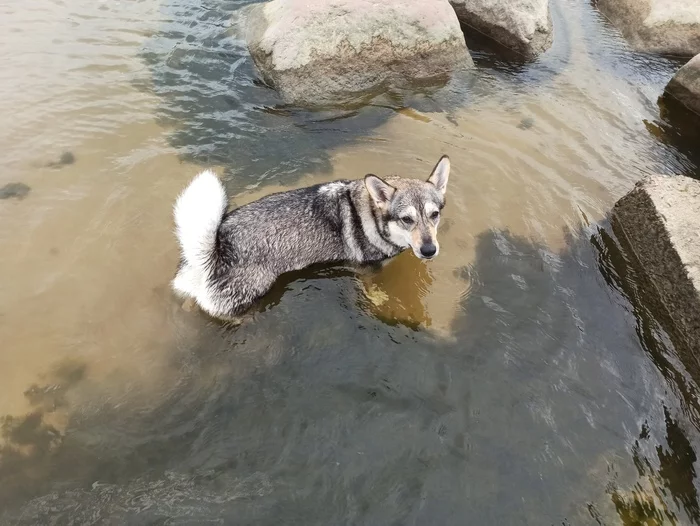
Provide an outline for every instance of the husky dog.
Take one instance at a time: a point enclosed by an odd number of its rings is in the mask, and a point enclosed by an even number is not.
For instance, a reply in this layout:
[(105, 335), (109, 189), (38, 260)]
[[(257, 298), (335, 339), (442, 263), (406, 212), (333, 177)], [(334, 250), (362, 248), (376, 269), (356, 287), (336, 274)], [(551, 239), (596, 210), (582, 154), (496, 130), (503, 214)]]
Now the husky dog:
[(214, 173), (208, 170), (200, 173), (178, 197), (174, 210), (177, 237), (181, 246), (181, 263), (172, 284), (175, 291), (185, 297), (193, 298), (202, 309), (214, 317), (235, 319), (266, 293), (283, 273), (304, 268), (317, 263), (375, 264), (394, 256), (410, 247), (419, 259), (432, 259), (440, 252), (436, 236), (450, 170), (450, 160), (444, 155), (436, 165), (426, 182), (394, 176), (383, 179), (369, 173), (361, 180), (341, 180), (273, 194), (233, 210), (228, 211), (228, 199), (223, 186)]

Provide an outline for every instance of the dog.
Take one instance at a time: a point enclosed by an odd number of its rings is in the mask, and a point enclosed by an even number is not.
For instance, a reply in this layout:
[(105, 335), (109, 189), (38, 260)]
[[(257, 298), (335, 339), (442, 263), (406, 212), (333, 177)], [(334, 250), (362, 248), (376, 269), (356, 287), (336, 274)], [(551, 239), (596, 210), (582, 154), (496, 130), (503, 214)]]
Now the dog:
[(450, 171), (450, 159), (443, 155), (426, 181), (393, 176), (383, 178), (370, 174), (359, 180), (341, 180), (273, 194), (230, 211), (225, 188), (211, 170), (202, 171), (178, 197), (174, 209), (176, 233), (181, 249), (181, 261), (171, 287), (183, 298), (193, 299), (200, 308), (215, 318), (236, 319), (267, 293), (282, 274), (320, 263), (366, 265), (380, 264), (410, 247), (417, 258), (428, 260), (438, 256), (439, 246), (436, 236)]

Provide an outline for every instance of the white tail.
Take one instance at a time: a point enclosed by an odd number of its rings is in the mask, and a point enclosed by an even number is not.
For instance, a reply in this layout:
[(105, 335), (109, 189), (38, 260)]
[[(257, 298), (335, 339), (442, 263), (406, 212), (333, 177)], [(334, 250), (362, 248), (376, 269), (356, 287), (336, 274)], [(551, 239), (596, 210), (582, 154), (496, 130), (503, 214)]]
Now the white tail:
[(204, 269), (215, 248), (217, 232), (223, 216), (228, 206), (228, 201), (225, 190), (217, 176), (210, 170), (205, 170), (196, 176), (179, 196), (174, 207), (174, 216), (176, 228), (176, 234), (180, 242), (184, 264), (173, 284), (175, 288), (186, 294), (195, 295), (199, 284), (204, 277)]

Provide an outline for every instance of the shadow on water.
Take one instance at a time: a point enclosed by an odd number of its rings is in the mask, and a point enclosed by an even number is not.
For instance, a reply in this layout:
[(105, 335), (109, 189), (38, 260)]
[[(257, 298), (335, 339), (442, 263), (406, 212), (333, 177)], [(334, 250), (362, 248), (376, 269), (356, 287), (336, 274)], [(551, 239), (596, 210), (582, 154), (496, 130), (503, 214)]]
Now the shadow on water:
[(668, 94), (664, 94), (658, 99), (659, 109), (659, 118), (654, 121), (645, 121), (644, 123), (648, 131), (662, 143), (675, 149), (682, 154), (683, 169), (680, 174), (700, 179), (700, 116), (691, 111)]
[[(649, 440), (649, 433), (645, 422), (638, 437), (631, 449), (633, 461), (638, 473), (640, 481), (633, 485), (631, 490), (625, 491), (618, 488), (614, 482), (609, 483), (606, 490), (609, 494), (620, 521), (625, 526), (700, 523), (700, 508), (698, 503), (697, 476), (694, 465), (697, 459), (694, 449), (683, 430), (672, 417), (668, 409), (664, 406), (664, 416), (666, 427), (665, 447), (658, 445), (653, 448), (658, 459), (658, 467), (643, 450), (643, 444)], [(589, 512), (598, 524), (608, 524), (595, 506), (589, 506)], [(686, 517), (679, 517), (670, 504), (685, 511)]]
[[(641, 345), (672, 388), (677, 388), (676, 395), (684, 401), (700, 430), (700, 393), (696, 385), (700, 380), (700, 371), (694, 358), (686, 354), (687, 350), (682, 347), (671, 353), (667, 350), (673, 348), (669, 334), (672, 329), (672, 324), (658, 304), (652, 300), (655, 293), (640, 268), (640, 264), (629, 256), (631, 250), (622, 251), (620, 242), (605, 231), (601, 231), (599, 236), (591, 240), (600, 254), (599, 264), (602, 274), (608, 284), (622, 295), (630, 304), (634, 317), (637, 335)], [(688, 375), (694, 377), (694, 382), (688, 380)], [(678, 366), (679, 361), (683, 362), (683, 367)]]
[[(363, 304), (355, 276), (315, 270), (290, 281), (251, 322), (231, 331), (195, 313), (175, 312), (173, 324), (198, 322), (195, 339), (181, 341), (171, 356), (178, 380), (160, 397), (117, 404), (92, 392), (90, 412), (77, 405), (66, 408), (66, 393), (79, 390), (88, 371), (74, 372), (26, 390), (35, 409), (24, 418), (6, 417), (0, 461), (0, 523), (29, 524), (93, 521), (184, 524), (233, 521), (237, 524), (513, 524), (572, 524), (595, 519), (601, 524), (652, 524), (661, 516), (676, 524), (699, 524), (695, 468), (698, 426), (695, 389), (659, 330), (637, 310), (626, 261), (605, 229), (570, 234), (562, 252), (503, 231), (487, 231), (477, 237), (475, 262), (460, 273), (473, 284), (453, 325), (454, 338), (444, 339), (402, 324), (386, 324)], [(44, 422), (52, 406), (70, 410), (61, 431)], [(404, 275), (403, 286), (416, 287), (423, 278)], [(601, 462), (608, 466), (599, 472), (590, 469)]]
[[(698, 484), (695, 463), (697, 459), (694, 446), (678, 420), (673, 418), (671, 410), (664, 404), (663, 414), (666, 431), (665, 445), (649, 445), (650, 437), (648, 425), (645, 421), (632, 448), (633, 460), (640, 479), (645, 482), (635, 484), (631, 491), (622, 491), (611, 482), (608, 491), (624, 526), (643, 524), (686, 524), (669, 503), (684, 510), (691, 524), (700, 524), (700, 507), (698, 503)], [(695, 432), (700, 428), (700, 408), (697, 385), (691, 378), (691, 374), (698, 376), (695, 361), (676, 354), (663, 328), (667, 322), (664, 315), (653, 310), (654, 304), (648, 301), (649, 292), (636, 262), (631, 262), (616, 240), (604, 229), (590, 239), (597, 250), (600, 271), (607, 283), (627, 301), (634, 315), (637, 335), (644, 350), (665, 379), (667, 385), (681, 402), (680, 411), (689, 417), (686, 425)], [(600, 519), (594, 508), (591, 515)], [(658, 461), (654, 462), (654, 452)]]

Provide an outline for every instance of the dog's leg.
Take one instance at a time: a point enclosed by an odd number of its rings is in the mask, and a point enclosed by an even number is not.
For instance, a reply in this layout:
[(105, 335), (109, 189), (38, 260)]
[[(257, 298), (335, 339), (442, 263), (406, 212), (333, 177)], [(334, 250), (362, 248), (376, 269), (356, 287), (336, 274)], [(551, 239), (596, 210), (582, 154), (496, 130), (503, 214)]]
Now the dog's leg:
[(196, 307), (196, 302), (193, 297), (189, 297), (184, 300), (184, 301), (181, 306), (182, 309), (186, 312), (192, 312)]
[(193, 297), (201, 285), (202, 277), (200, 273), (193, 267), (185, 263), (181, 263), (175, 277), (172, 281), (172, 287), (176, 294), (184, 298)]
[(366, 263), (353, 267), (353, 269), (357, 274), (361, 276), (366, 275), (371, 275), (381, 271), (386, 265), (390, 260), (390, 259), (380, 261), (367, 263)]

